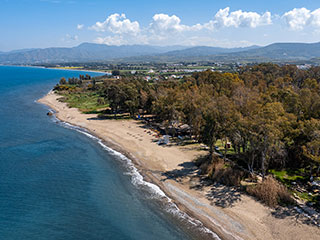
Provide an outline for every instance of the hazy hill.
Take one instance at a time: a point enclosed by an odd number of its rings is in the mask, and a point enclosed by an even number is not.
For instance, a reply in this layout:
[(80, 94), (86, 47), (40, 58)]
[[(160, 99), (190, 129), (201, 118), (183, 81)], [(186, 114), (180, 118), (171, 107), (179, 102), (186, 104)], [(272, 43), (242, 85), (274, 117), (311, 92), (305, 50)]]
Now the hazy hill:
[(232, 55), (244, 58), (249, 57), (262, 57), (272, 59), (308, 59), (320, 57), (320, 43), (275, 43), (264, 47), (258, 48), (245, 51), (239, 53), (231, 54)]
[(223, 54), (228, 53), (232, 53), (246, 51), (248, 50), (260, 48), (259, 46), (253, 46), (241, 48), (224, 48), (216, 47), (200, 46), (196, 46), (198, 47), (194, 47), (180, 50), (171, 51), (160, 55), (167, 56), (186, 57), (192, 57), (205, 56)]
[(158, 46), (136, 45), (110, 46), (103, 44), (83, 43), (76, 47), (70, 48), (56, 48), (34, 49), (30, 49), (13, 51), (0, 54), (0, 63), (9, 64), (23, 64), (27, 63), (30, 64), (34, 63), (73, 62), (100, 61), (104, 61), (113, 59), (118, 58), (122, 58), (134, 56), (149, 55), (158, 54), (173, 50), (179, 50), (185, 48), (181, 46), (159, 47)]
[(251, 61), (249, 62), (260, 61), (307, 60), (320, 58), (320, 43), (275, 43), (264, 47), (254, 46), (243, 48), (226, 48), (199, 46), (195, 47), (171, 46), (161, 47), (157, 46), (141, 45), (108, 46), (103, 44), (83, 43), (76, 47), (70, 48), (56, 48), (34, 49), (26, 49), (8, 52), (4, 53), (0, 53), (0, 64), (26, 64), (49, 63), (78, 62), (107, 61), (112, 60), (128, 62), (141, 61), (156, 61), (160, 62), (177, 61), (204, 61), (208, 60), (215, 61)]
[(264, 62), (268, 61), (277, 62), (300, 62), (298, 61), (318, 63), (315, 60), (320, 58), (320, 43), (275, 43), (264, 47), (254, 46), (243, 48), (227, 48), (205, 47), (194, 47), (181, 50), (170, 51), (166, 53), (146, 56), (138, 56), (122, 59), (122, 61), (129, 61), (131, 62), (138, 61), (173, 62), (178, 61), (212, 61), (235, 62), (241, 61), (250, 62)]
[(275, 43), (264, 47), (253, 46), (246, 48), (226, 48), (204, 47), (196, 47), (172, 51), (162, 54), (139, 57), (132, 57), (127, 60), (130, 61), (157, 61), (161, 62), (170, 61), (179, 61), (183, 60), (188, 61), (215, 61), (234, 62), (239, 61), (256, 62), (275, 61), (273, 62), (284, 61), (303, 61), (315, 59), (320, 59), (320, 43)]
[(222, 48), (218, 47), (198, 46), (179, 50), (169, 51), (165, 53), (152, 55), (138, 56), (130, 57), (122, 59), (119, 61), (138, 62), (148, 61), (163, 62), (186, 61), (198, 61), (215, 60), (224, 59), (227, 55), (227, 54), (244, 52), (244, 51), (256, 49), (261, 48), (255, 45), (250, 47), (238, 48)]

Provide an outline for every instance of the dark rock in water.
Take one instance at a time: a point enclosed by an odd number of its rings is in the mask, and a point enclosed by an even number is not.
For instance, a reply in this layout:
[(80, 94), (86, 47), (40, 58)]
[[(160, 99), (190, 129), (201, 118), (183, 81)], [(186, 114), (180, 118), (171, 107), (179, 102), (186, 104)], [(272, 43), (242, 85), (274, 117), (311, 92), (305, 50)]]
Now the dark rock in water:
[(52, 116), (53, 114), (50, 110), (47, 114), (47, 116)]

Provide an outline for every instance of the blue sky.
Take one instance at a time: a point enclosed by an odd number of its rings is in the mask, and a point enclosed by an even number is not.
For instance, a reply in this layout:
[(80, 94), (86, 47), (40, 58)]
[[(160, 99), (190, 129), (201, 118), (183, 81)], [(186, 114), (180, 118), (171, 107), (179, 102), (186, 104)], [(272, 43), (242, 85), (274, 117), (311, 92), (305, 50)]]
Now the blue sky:
[(93, 0), (89, 1), (79, 0), (0, 0), (0, 51), (8, 51), (13, 49), (47, 47), (75, 46), (83, 42), (92, 42), (116, 45), (127, 44), (182, 45), (202, 45), (228, 47), (246, 46), (255, 44), (260, 45), (265, 45), (275, 42), (315, 42), (320, 41), (320, 2), (316, 0), (271, 0), (267, 1), (249, 0), (244, 1), (238, 0), (164, 0), (160, 1), (134, 0)]

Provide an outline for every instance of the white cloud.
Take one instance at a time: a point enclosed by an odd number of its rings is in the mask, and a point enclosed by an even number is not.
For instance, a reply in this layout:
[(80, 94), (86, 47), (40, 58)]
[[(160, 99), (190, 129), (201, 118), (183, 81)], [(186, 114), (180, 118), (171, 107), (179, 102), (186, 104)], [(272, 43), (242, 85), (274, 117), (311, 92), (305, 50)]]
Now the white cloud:
[(181, 19), (175, 15), (170, 16), (166, 14), (160, 13), (162, 14), (156, 14), (153, 16), (153, 20), (151, 24), (150, 23), (150, 28), (151, 32), (161, 34), (176, 32), (191, 31), (195, 31), (203, 29), (203, 26), (200, 24), (198, 24), (190, 26), (181, 24)]
[(78, 24), (77, 27), (78, 30), (82, 30), (84, 27), (84, 25), (82, 24)]
[(311, 13), (312, 16), (311, 21), (312, 25), (317, 26), (315, 27), (320, 27), (320, 8), (319, 8), (315, 10)]
[(230, 8), (228, 6), (227, 8), (219, 10), (214, 17), (214, 20), (213, 20), (206, 24), (204, 25), (211, 29), (225, 27), (244, 27), (255, 28), (259, 26), (268, 25), (272, 24), (271, 16), (271, 12), (266, 12), (262, 15), (259, 14), (255, 12), (244, 12), (241, 10), (230, 12)]
[(290, 11), (285, 13), (283, 16), (285, 19), (287, 24), (291, 29), (296, 30), (300, 30), (304, 28), (304, 26), (306, 26), (311, 16), (310, 12), (311, 11), (305, 8), (298, 8), (300, 9), (295, 8), (294, 9)]
[(180, 18), (175, 15), (170, 16), (166, 14), (156, 14), (153, 16), (153, 20), (150, 26), (151, 31), (155, 32), (156, 33), (161, 33), (165, 32), (166, 33), (174, 31), (176, 31), (180, 32), (187, 29), (187, 26), (185, 25), (181, 25), (180, 22), (181, 22)]
[(317, 9), (313, 11), (310, 10), (305, 8), (294, 8), (293, 10), (286, 12), (283, 16), (286, 22), (290, 29), (295, 30), (302, 30), (306, 27), (309, 26), (313, 26), (319, 28), (320, 26), (320, 8)]
[(99, 32), (99, 34), (95, 40), (95, 42), (111, 45), (132, 44), (153, 44), (157, 45), (170, 44), (181, 44), (186, 43), (196, 45), (196, 41), (199, 40), (199, 44), (205, 44), (213, 42), (216, 37), (211, 35), (221, 33), (220, 28), (238, 28), (242, 27), (251, 28), (255, 28), (260, 26), (272, 24), (271, 13), (267, 12), (261, 14), (254, 12), (245, 12), (241, 10), (230, 12), (230, 8), (228, 7), (224, 9), (220, 9), (210, 21), (203, 23), (199, 23), (192, 25), (188, 25), (182, 24), (182, 20), (178, 16), (161, 13), (154, 15), (150, 23), (144, 27), (140, 27), (139, 21), (132, 21), (123, 14), (114, 13), (107, 17), (107, 19), (103, 22), (97, 22), (92, 26), (88, 28)]
[(126, 18), (125, 14), (120, 14), (116, 13), (111, 15), (103, 22), (98, 22), (90, 28), (98, 32), (110, 32), (116, 34), (132, 34), (134, 35), (140, 32), (140, 24), (136, 21), (132, 22), (132, 21)]
[(150, 30), (155, 33), (168, 33), (172, 32), (193, 31), (197, 31), (201, 30), (206, 29), (212, 30), (224, 27), (244, 27), (255, 28), (259, 26), (268, 25), (272, 24), (271, 13), (267, 11), (262, 15), (255, 12), (244, 12), (241, 10), (230, 12), (230, 8), (229, 7), (219, 10), (214, 17), (214, 19), (206, 23), (202, 24), (199, 23), (191, 26), (181, 24), (181, 19), (175, 15), (170, 16), (166, 14), (156, 14), (153, 16), (153, 20), (150, 26)]

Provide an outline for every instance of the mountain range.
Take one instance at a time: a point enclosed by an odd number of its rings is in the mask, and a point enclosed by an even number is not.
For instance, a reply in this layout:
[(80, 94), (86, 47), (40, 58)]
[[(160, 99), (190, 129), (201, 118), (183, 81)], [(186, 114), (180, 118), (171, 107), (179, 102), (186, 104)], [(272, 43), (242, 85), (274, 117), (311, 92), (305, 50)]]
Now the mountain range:
[(196, 61), (200, 60), (219, 61), (278, 61), (309, 60), (315, 58), (320, 58), (320, 43), (276, 43), (263, 47), (257, 46), (253, 46), (242, 48), (225, 48), (201, 46), (194, 47), (178, 46), (168, 46), (132, 45), (112, 46), (103, 44), (83, 43), (78, 46), (70, 48), (55, 48), (33, 49), (25, 49), (6, 52), (0, 52), (0, 64), (30, 64), (53, 63), (80, 62), (107, 61), (121, 61), (125, 62), (142, 61), (156, 61), (160, 62), (177, 61)]
[(27, 49), (17, 50), (0, 54), (0, 63), (5, 64), (25, 64), (48, 63), (80, 62), (99, 61), (106, 61), (117, 58), (124, 58), (128, 57), (163, 53), (168, 51), (175, 50), (183, 49), (185, 47), (177, 46), (164, 47), (141, 45), (110, 46), (103, 44), (83, 43), (78, 46), (70, 48), (56, 48), (34, 49)]

